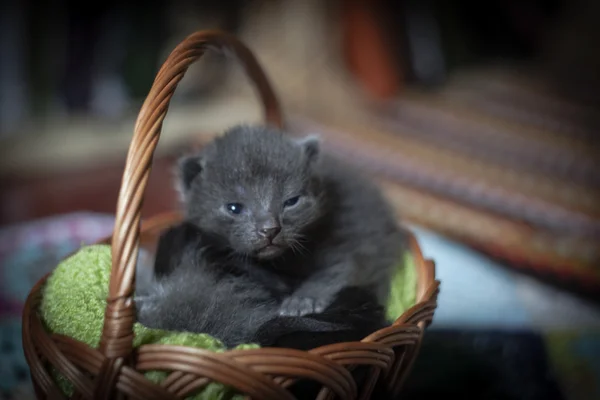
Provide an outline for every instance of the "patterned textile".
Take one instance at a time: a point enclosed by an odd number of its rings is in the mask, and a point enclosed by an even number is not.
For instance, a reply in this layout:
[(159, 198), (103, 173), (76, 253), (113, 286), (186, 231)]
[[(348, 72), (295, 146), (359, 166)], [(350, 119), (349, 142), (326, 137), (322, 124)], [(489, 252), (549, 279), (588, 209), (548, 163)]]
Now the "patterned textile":
[(559, 96), (545, 81), (529, 74), (490, 69), (459, 74), (437, 93), (407, 93), (396, 103), (375, 106), (366, 112), (364, 105), (348, 109), (342, 116), (312, 121), (292, 120), (291, 128), (297, 132), (320, 131), (330, 149), (380, 177), (391, 199), (405, 218), (465, 243), (514, 266), (591, 296), (600, 297), (600, 154), (600, 114), (597, 107)]
[(114, 217), (87, 213), (78, 213), (7, 227), (0, 229), (0, 377), (0, 399), (34, 399), (29, 379), (29, 370), (24, 357), (21, 342), (21, 317), (23, 304), (32, 286), (43, 276), (54, 268), (60, 260), (83, 244), (90, 244), (112, 233)]

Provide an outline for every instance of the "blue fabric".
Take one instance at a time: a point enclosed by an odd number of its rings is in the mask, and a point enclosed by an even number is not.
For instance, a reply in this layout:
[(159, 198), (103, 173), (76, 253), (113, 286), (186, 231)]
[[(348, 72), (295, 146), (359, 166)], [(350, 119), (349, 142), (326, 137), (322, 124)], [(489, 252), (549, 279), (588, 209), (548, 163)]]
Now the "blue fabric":
[(432, 232), (418, 227), (411, 227), (419, 242), (425, 257), (434, 259), (436, 263), (436, 276), (442, 283), (437, 308), (432, 328), (483, 328), (506, 329), (529, 329), (537, 331), (551, 331), (559, 329), (600, 330), (600, 311), (597, 306), (507, 268), (470, 248)]

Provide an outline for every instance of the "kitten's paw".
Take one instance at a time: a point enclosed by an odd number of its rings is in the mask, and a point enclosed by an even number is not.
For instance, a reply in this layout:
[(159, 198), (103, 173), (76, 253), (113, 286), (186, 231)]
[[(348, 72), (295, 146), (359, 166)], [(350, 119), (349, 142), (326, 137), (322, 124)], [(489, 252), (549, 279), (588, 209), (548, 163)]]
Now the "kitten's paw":
[(324, 311), (327, 304), (319, 298), (292, 296), (284, 300), (280, 308), (279, 314), (282, 316), (302, 316), (310, 314), (320, 313)]
[(134, 296), (134, 300), (136, 312), (136, 318), (138, 322), (147, 327), (151, 327), (153, 321), (158, 307), (158, 302), (150, 296)]

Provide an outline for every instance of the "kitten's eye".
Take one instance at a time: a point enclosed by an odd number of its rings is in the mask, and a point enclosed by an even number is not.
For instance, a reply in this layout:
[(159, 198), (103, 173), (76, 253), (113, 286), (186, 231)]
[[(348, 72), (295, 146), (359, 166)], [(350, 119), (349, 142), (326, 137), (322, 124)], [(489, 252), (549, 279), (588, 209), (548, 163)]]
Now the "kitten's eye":
[(301, 196), (296, 196), (289, 199), (288, 199), (283, 203), (284, 207), (291, 207), (297, 204), (300, 197)]
[(231, 213), (236, 215), (241, 213), (243, 209), (243, 205), (239, 203), (230, 203), (226, 205), (227, 210)]

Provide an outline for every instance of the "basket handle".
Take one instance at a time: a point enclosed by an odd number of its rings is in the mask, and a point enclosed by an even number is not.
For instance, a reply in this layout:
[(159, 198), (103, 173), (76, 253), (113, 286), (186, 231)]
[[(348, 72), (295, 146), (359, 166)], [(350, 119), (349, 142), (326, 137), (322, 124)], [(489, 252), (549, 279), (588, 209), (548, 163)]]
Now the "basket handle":
[(151, 89), (143, 104), (135, 124), (133, 138), (128, 152), (117, 205), (115, 225), (112, 240), (112, 266), (108, 296), (100, 345), (100, 351), (109, 359), (125, 358), (131, 353), (133, 344), (133, 326), (135, 319), (133, 299), (135, 271), (139, 242), (141, 210), (143, 197), (151, 167), (151, 162), (161, 131), (162, 125), (175, 89), (190, 65), (202, 56), (207, 49), (216, 49), (235, 55), (258, 90), (262, 102), (267, 123), (282, 128), (283, 122), (278, 101), (265, 74), (250, 50), (234, 36), (222, 31), (198, 31), (184, 39), (171, 53), (157, 74)]

